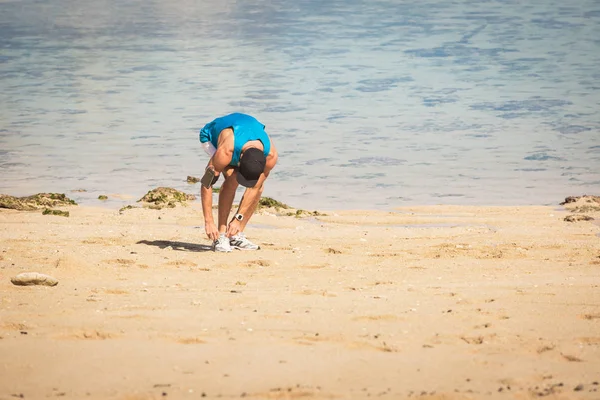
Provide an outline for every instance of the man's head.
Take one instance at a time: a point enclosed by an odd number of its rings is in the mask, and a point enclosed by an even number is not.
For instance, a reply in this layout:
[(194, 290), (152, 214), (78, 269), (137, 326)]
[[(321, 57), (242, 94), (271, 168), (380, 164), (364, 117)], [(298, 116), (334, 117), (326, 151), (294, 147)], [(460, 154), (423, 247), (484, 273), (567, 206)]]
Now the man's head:
[(241, 156), (239, 168), (237, 174), (237, 180), (240, 185), (247, 187), (254, 187), (256, 184), (265, 167), (266, 161), (263, 151), (257, 148), (249, 148), (244, 150)]

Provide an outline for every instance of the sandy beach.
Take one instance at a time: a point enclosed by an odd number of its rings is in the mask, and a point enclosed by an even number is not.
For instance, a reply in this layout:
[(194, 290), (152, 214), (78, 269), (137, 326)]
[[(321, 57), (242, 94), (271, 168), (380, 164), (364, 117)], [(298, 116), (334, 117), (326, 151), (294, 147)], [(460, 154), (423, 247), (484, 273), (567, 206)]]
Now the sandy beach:
[[(600, 399), (600, 240), (599, 211), (585, 213), (596, 220), (568, 222), (563, 219), (572, 213), (557, 201), (556, 207), (504, 207), (436, 206), (400, 208), (392, 211), (345, 211), (300, 218), (265, 209), (252, 219), (246, 235), (262, 247), (258, 252), (213, 253), (204, 233), (201, 209), (197, 202), (170, 209), (132, 209), (123, 211), (85, 206), (69, 206), (70, 216), (42, 215), (41, 211), (0, 210), (0, 399), (160, 399), (237, 398), (274, 399), (481, 399), (526, 399), (544, 397), (555, 399)], [(58, 279), (58, 286), (15, 286), (10, 278), (22, 272), (40, 272)]]

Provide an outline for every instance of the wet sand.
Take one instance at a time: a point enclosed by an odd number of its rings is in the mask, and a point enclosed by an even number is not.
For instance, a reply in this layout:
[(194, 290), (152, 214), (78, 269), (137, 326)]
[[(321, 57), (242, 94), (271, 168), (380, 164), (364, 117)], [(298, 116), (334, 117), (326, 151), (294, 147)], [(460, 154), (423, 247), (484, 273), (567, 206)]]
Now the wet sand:
[[(325, 216), (298, 218), (265, 212), (252, 218), (246, 235), (263, 247), (255, 252), (213, 253), (205, 236), (200, 206), (194, 203), (187, 207), (160, 210), (136, 209), (123, 211), (79, 206), (69, 208), (70, 217), (0, 209), (0, 399), (31, 398), (114, 399), (204, 398), (309, 399), (480, 399), (525, 399), (549, 396), (553, 399), (600, 399), (600, 239), (599, 212), (589, 213), (596, 221), (564, 222), (569, 213), (561, 207), (481, 207), (437, 206), (402, 208), (392, 212), (329, 212)], [(12, 285), (10, 277), (28, 271), (46, 273), (60, 281), (56, 287)]]

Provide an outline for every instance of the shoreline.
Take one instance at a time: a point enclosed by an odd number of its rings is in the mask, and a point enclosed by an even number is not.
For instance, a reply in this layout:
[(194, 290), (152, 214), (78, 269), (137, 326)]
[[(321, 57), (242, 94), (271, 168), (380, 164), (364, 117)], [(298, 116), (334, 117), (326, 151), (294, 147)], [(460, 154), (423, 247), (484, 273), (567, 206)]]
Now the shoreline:
[[(200, 204), (190, 203), (187, 207), (117, 210), (86, 206), (68, 207), (69, 218), (33, 212), (0, 209), (0, 399), (53, 397), (101, 399), (218, 398), (294, 399), (368, 398), (445, 400), (531, 398), (549, 395), (564, 399), (597, 399), (600, 363), (600, 279), (597, 272), (600, 265), (600, 211), (590, 211), (596, 221), (565, 222), (568, 212), (545, 206), (510, 207), (436, 206), (402, 207), (395, 211), (339, 211), (306, 218), (276, 215), (276, 210), (265, 210), (251, 219), (246, 235), (263, 247), (258, 251), (214, 253), (204, 234)], [(10, 279), (21, 272), (40, 272), (58, 280), (58, 286), (14, 286)]]
[[(263, 195), (277, 199), (297, 208), (328, 211), (361, 209), (366, 210), (385, 211), (392, 210), (397, 207), (410, 207), (426, 205), (503, 206), (552, 206), (563, 200), (564, 196), (571, 195), (583, 196), (589, 194), (589, 190), (580, 191), (572, 188), (559, 191), (552, 190), (537, 194), (522, 194), (516, 197), (508, 194), (504, 197), (492, 194), (483, 195), (484, 192), (472, 192), (462, 195), (438, 197), (424, 192), (417, 195), (411, 190), (413, 197), (406, 197), (390, 198), (388, 192), (382, 192), (375, 189), (358, 190), (349, 200), (343, 196), (348, 187), (340, 188), (338, 192), (328, 195), (326, 186), (319, 188), (321, 195), (316, 195), (315, 191), (307, 190), (305, 195), (298, 194), (290, 195), (286, 189), (290, 182), (280, 187), (274, 182), (270, 182), (267, 186)], [(200, 194), (200, 188), (199, 183), (191, 183), (183, 180), (171, 181), (132, 188), (114, 187), (110, 190), (105, 190), (81, 187), (66, 188), (62, 186), (58, 192), (67, 195), (83, 205), (94, 206), (98, 204), (111, 205), (117, 208), (134, 203), (148, 192), (158, 187), (171, 187), (175, 189), (196, 196), (199, 200)], [(0, 193), (10, 194), (17, 197), (28, 196), (38, 192), (32, 187), (25, 190), (0, 190)], [(236, 193), (236, 200), (240, 200), (244, 191), (240, 188)], [(97, 198), (101, 195), (108, 195), (108, 201), (102, 202)], [(45, 187), (42, 191), (54, 191), (55, 187)], [(403, 190), (399, 188), (397, 193), (402, 194)]]
[[(288, 205), (290, 209), (312, 211), (335, 212), (339, 211), (346, 212), (360, 211), (369, 212), (392, 212), (399, 209), (422, 207), (472, 207), (476, 208), (495, 207), (556, 207), (556, 211), (567, 210), (561, 203), (566, 197), (562, 197), (546, 203), (540, 202), (509, 203), (499, 202), (485, 202), (481, 201), (465, 202), (458, 201), (454, 202), (400, 202), (387, 206), (365, 207), (303, 207), (291, 202), (282, 201), (282, 204)], [(45, 192), (63, 194), (77, 202), (78, 207), (95, 207), (116, 210), (128, 205), (136, 206), (144, 195), (157, 189), (170, 187), (164, 186), (162, 187), (155, 187), (137, 195), (125, 193), (112, 193), (100, 191), (88, 191), (84, 189), (78, 189), (61, 192)], [(193, 184), (188, 184), (198, 190), (183, 190), (177, 187), (173, 189), (196, 198), (187, 202), (190, 205), (201, 205), (199, 185)], [(14, 194), (0, 193), (0, 195), (7, 195), (19, 198), (31, 196), (36, 193)], [(234, 206), (238, 204), (243, 194), (243, 190), (238, 189), (234, 202)], [(279, 198), (264, 193), (262, 198), (270, 198), (279, 202)], [(213, 205), (217, 205), (218, 193), (216, 190), (213, 194)], [(587, 192), (574, 195), (580, 197), (587, 197)], [(100, 195), (106, 199), (99, 199)]]

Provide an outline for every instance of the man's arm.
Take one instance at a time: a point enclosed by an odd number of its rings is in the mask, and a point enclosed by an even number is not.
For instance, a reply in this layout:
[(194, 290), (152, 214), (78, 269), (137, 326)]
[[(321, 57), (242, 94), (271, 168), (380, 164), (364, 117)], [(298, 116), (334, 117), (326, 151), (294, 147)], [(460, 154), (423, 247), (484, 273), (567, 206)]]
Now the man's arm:
[(274, 144), (271, 141), (271, 147), (269, 155), (267, 156), (265, 168), (265, 172), (267, 172), (267, 176), (270, 171), (274, 168), (277, 162), (278, 158), (278, 153), (276, 148)]
[(243, 215), (244, 217), (243, 221), (241, 222), (234, 219), (229, 225), (227, 235), (230, 237), (237, 234), (244, 229), (247, 223), (254, 212), (262, 194), (264, 188), (264, 184), (271, 171), (276, 165), (278, 158), (278, 154), (274, 145), (272, 143), (270, 152), (266, 160), (265, 169), (259, 178), (255, 186), (251, 188), (246, 188), (243, 196), (239, 204), (238, 213)]
[(277, 150), (273, 144), (266, 160), (265, 168), (254, 187), (246, 189), (240, 203), (238, 212), (245, 216), (244, 220), (247, 221), (251, 215), (259, 201), (264, 188), (264, 183), (277, 162), (278, 156)]
[(225, 128), (220, 134), (216, 152), (210, 160), (208, 166), (213, 168), (217, 175), (223, 171), (227, 167), (231, 161), (233, 156), (234, 145), (234, 141), (233, 130), (230, 128)]
[[(231, 161), (233, 154), (234, 141), (233, 138), (233, 131), (230, 127), (221, 131), (216, 151), (209, 161), (207, 167), (214, 170), (216, 178), (228, 166)], [(208, 237), (213, 240), (217, 240), (219, 236), (218, 229), (214, 221), (212, 206), (212, 195), (213, 191), (212, 185), (208, 188), (201, 186), (201, 200), (203, 213), (205, 224), (205, 230)]]
[(205, 231), (209, 239), (213, 240), (217, 240), (219, 236), (219, 233), (213, 217), (212, 207), (213, 201), (212, 197), (213, 190), (211, 185), (208, 189), (201, 184), (201, 200), (203, 215), (205, 223)]

